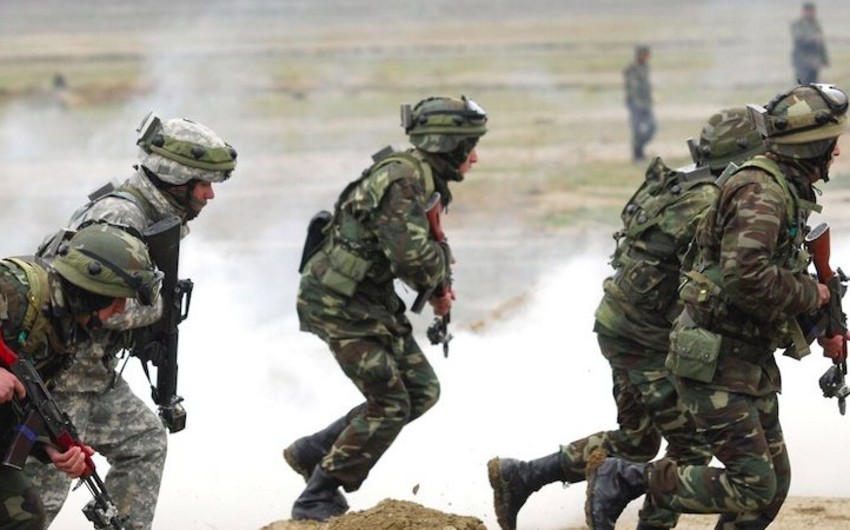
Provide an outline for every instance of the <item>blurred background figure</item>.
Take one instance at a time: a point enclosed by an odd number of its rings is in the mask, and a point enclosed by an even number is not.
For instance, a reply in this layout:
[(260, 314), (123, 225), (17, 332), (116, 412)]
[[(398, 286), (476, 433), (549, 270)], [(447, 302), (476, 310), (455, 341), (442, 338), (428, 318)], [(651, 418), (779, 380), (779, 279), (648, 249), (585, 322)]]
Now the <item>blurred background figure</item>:
[(805, 2), (802, 7), (802, 16), (791, 24), (791, 30), (793, 42), (792, 62), (794, 69), (795, 80), (801, 84), (806, 84), (818, 82), (818, 75), (820, 69), (829, 65), (822, 27), (816, 17), (816, 8), (814, 2)]
[(635, 46), (635, 60), (624, 71), (626, 103), (629, 110), (632, 140), (632, 157), (634, 162), (639, 162), (645, 160), (644, 147), (653, 137), (656, 131), (656, 125), (653, 113), (652, 89), (649, 76), (649, 66), (650, 50), (648, 46), (643, 44)]

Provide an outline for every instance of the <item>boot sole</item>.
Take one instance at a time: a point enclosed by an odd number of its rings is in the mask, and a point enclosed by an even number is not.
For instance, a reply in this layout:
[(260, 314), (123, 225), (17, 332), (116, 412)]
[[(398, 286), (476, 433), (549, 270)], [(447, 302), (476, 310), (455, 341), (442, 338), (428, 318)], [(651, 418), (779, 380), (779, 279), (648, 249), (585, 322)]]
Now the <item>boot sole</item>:
[(300, 463), (291, 451), (289, 447), (288, 447), (283, 450), (283, 457), (285, 461), (291, 468), (291, 469), (304, 478), (305, 482), (309, 480), (310, 476), (310, 472)]
[(494, 507), (497, 517), (497, 522), (502, 530), (516, 530), (516, 527), (509, 524), (507, 520), (506, 507), (510, 504), (506, 490), (506, 485), (501, 478), (499, 458), (492, 458), (487, 464), (489, 481), (493, 490), (494, 498)]

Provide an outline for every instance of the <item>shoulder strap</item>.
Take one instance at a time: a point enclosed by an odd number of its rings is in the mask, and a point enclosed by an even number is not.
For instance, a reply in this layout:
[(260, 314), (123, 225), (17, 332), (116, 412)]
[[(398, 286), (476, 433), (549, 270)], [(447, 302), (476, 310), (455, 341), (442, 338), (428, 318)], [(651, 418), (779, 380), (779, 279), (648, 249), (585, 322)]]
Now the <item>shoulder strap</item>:
[(41, 309), (45, 304), (49, 302), (49, 296), (48, 279), (46, 270), (40, 267), (37, 267), (24, 259), (13, 257), (5, 258), (24, 271), (29, 286), (27, 299), (28, 303), (18, 339), (19, 343), (23, 345), (27, 352), (31, 346), (30, 339), (32, 335), (32, 330), (36, 328), (37, 320), (47, 318), (42, 315)]

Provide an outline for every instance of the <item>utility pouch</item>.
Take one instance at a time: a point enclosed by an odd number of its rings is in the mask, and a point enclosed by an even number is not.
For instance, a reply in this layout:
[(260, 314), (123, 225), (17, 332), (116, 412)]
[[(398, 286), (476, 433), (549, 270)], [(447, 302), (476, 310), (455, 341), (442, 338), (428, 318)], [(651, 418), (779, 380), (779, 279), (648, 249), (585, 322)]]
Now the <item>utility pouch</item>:
[(297, 272), (301, 273), (309, 260), (321, 247), (327, 237), (324, 231), (332, 219), (332, 214), (326, 210), (322, 210), (313, 216), (309, 222), (301, 259)]
[(722, 336), (699, 327), (685, 327), (675, 326), (670, 336), (670, 350), (665, 362), (666, 367), (675, 375), (703, 382), (711, 382), (715, 374), (722, 341)]
[(328, 267), (322, 274), (320, 278), (321, 284), (336, 292), (350, 297), (355, 291), (357, 286), (364, 278), (370, 266), (370, 262), (348, 251), (341, 246), (337, 245), (328, 254)]

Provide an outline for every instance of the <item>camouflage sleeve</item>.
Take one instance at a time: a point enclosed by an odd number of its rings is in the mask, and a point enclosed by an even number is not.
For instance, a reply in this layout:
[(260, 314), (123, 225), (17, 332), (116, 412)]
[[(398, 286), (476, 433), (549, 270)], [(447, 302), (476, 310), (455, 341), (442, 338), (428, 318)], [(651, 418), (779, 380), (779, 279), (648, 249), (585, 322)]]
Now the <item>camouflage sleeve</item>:
[(725, 188), (718, 207), (720, 225), (722, 229), (720, 264), (726, 292), (734, 304), (765, 321), (776, 322), (789, 319), (817, 307), (819, 301), (816, 281), (803, 272), (794, 273), (777, 265), (773, 259), (776, 252), (782, 231), (786, 229), (786, 202), (783, 190), (766, 175), (763, 180), (746, 184), (727, 192)]
[(421, 191), (416, 188), (414, 179), (405, 178), (397, 181), (390, 185), (373, 220), (373, 226), (378, 238), (380, 247), (390, 263), (390, 267), (396, 276), (406, 283), (418, 288), (432, 288), (444, 282), (448, 276), (449, 249), (445, 243), (438, 243), (431, 237), (429, 225), (421, 199)]
[[(141, 235), (149, 224), (149, 221), (144, 213), (136, 204), (131, 201), (117, 197), (107, 197), (96, 202), (89, 210), (85, 212), (77, 222), (77, 227), (87, 221), (93, 220), (127, 228), (131, 228)], [(162, 316), (162, 304), (159, 299), (153, 306), (144, 306), (133, 300), (128, 300), (125, 311), (108, 319), (103, 323), (105, 328), (116, 330), (124, 330), (147, 326), (157, 321)]]

